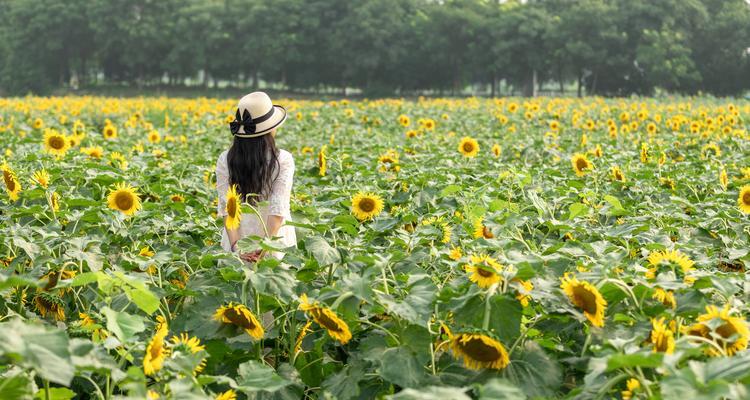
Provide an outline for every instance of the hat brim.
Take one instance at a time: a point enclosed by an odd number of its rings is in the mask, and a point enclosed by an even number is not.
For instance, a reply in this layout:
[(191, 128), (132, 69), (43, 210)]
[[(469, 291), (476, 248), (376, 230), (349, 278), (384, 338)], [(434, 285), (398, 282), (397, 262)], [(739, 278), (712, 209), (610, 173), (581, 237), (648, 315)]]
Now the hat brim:
[[(279, 105), (273, 105), (274, 109), (274, 112), (271, 117), (264, 121), (256, 125), (256, 129), (252, 136), (253, 137), (261, 136), (280, 126), (285, 122), (287, 117), (287, 113), (285, 108)], [(244, 129), (240, 126), (239, 135), (244, 135)]]

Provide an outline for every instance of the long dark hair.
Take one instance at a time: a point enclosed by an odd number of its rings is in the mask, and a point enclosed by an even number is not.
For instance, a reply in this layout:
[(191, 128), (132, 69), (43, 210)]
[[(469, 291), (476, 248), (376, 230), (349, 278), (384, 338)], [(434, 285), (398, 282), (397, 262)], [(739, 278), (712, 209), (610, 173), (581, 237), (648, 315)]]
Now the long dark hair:
[(229, 173), (229, 185), (236, 185), (240, 197), (252, 205), (256, 205), (259, 200), (264, 200), (270, 193), (272, 185), (279, 172), (278, 152), (273, 135), (269, 133), (258, 137), (250, 138), (235, 137), (233, 144), (227, 154), (227, 161)]

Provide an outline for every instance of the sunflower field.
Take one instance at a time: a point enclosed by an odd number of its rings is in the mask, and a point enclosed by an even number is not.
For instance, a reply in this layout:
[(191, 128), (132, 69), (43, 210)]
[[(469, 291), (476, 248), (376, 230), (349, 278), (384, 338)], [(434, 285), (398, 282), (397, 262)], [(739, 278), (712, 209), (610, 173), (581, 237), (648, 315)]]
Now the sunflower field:
[[(594, 399), (738, 399), (750, 397), (749, 307), (750, 297), (750, 103), (706, 98), (619, 99), (444, 99), (333, 101), (281, 100), (290, 117), (275, 139), (296, 158), (291, 223), (297, 231), (298, 247), (282, 248), (272, 239), (246, 237), (238, 244), (242, 251), (257, 248), (283, 252), (283, 260), (268, 256), (252, 264), (222, 250), (219, 241), (224, 222), (218, 215), (215, 170), (217, 156), (230, 145), (235, 100), (156, 98), (0, 98), (0, 160), (3, 176), (0, 203), (0, 399), (491, 399), (557, 398)], [(254, 219), (254, 208), (238, 204), (231, 215)]]

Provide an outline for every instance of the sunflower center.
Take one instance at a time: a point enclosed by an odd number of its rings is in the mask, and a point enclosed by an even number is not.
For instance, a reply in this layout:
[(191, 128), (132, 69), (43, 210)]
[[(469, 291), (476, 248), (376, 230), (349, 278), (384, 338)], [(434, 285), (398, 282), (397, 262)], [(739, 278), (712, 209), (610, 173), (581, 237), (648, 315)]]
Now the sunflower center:
[(128, 210), (132, 208), (134, 202), (133, 195), (125, 191), (121, 191), (116, 194), (115, 199), (115, 203), (120, 210)]
[(750, 205), (750, 191), (748, 191), (743, 194), (742, 199), (743, 203), (747, 205)]
[(474, 146), (472, 143), (468, 142), (467, 142), (463, 144), (463, 150), (466, 152), (471, 152), (474, 150)]
[(576, 160), (576, 166), (578, 170), (582, 170), (587, 168), (587, 161), (582, 158), (580, 158)]
[(49, 140), (49, 144), (53, 149), (58, 150), (64, 148), (65, 144), (65, 140), (63, 137), (59, 136), (51, 136)]
[(471, 338), (467, 341), (459, 340), (458, 343), (463, 352), (470, 357), (475, 360), (483, 362), (489, 362), (497, 360), (501, 357), (500, 352), (495, 347), (487, 345), (480, 338)]
[(256, 328), (256, 325), (248, 318), (244, 314), (237, 312), (235, 309), (231, 308), (226, 310), (224, 315), (229, 319), (232, 324), (240, 327), (244, 329), (252, 330)]
[(234, 217), (236, 214), (237, 208), (236, 199), (233, 198), (228, 200), (227, 205), (227, 212), (229, 216)]
[[(716, 329), (716, 333), (718, 333), (722, 338), (726, 339), (730, 338), (736, 334), (737, 334), (737, 331), (733, 325), (728, 322), (726, 322), (720, 326)], [(723, 340), (717, 340), (722, 344), (728, 344)]]
[(361, 210), (365, 212), (372, 212), (375, 208), (375, 201), (369, 198), (365, 198), (361, 200), (360, 201), (358, 205)]
[(154, 341), (150, 349), (150, 353), (152, 360), (157, 358), (161, 355), (162, 351), (162, 346), (160, 342), (161, 341)]
[(586, 312), (590, 314), (595, 314), (597, 310), (596, 298), (594, 294), (588, 290), (582, 287), (576, 287), (573, 294), (574, 300), (573, 298), (575, 304)]
[(320, 309), (316, 309), (311, 313), (316, 317), (316, 321), (322, 326), (328, 330), (336, 332), (341, 332), (342, 330), (339, 324), (334, 320), (327, 315), (324, 311)]
[(14, 191), (16, 186), (15, 181), (9, 171), (3, 171), (3, 176), (5, 183), (6, 186), (9, 191)]
[(486, 278), (491, 277), (495, 275), (494, 273), (481, 267), (477, 267), (476, 270), (477, 274), (478, 274), (481, 276)]
[(484, 226), (483, 229), (482, 233), (484, 238), (486, 239), (490, 239), (494, 237), (493, 233), (490, 230), (487, 226)]

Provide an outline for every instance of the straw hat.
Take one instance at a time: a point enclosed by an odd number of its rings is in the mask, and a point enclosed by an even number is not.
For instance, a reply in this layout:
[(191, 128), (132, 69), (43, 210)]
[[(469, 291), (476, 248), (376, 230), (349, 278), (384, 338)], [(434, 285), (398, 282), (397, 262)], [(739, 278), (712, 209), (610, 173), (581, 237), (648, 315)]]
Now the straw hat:
[(253, 92), (246, 95), (240, 99), (236, 113), (235, 120), (230, 123), (230, 129), (233, 135), (238, 137), (249, 138), (261, 136), (268, 133), (275, 128), (281, 125), (285, 121), (287, 114), (285, 109), (281, 106), (273, 104), (269, 96), (263, 92)]

